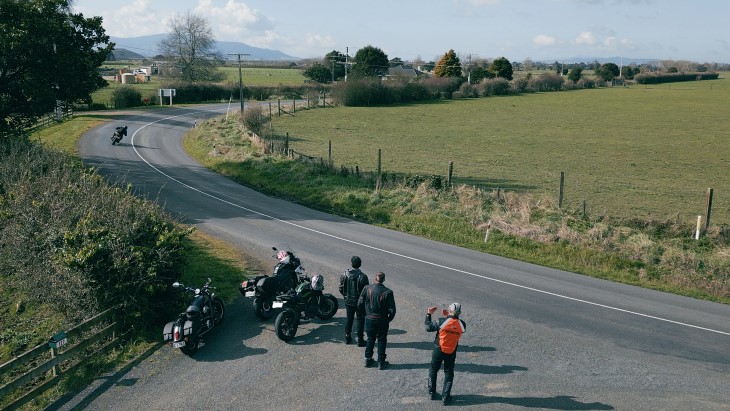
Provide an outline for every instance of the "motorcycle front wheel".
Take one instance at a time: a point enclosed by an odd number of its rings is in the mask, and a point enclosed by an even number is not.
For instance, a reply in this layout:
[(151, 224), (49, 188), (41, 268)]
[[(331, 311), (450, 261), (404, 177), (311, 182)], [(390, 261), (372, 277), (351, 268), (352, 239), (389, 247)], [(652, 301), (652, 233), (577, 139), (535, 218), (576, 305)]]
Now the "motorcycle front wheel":
[(273, 301), (273, 296), (266, 296), (262, 297), (255, 298), (253, 303), (254, 305), (255, 314), (259, 319), (263, 321), (267, 320), (273, 316), (273, 309), (272, 305)]
[(224, 320), (224, 305), (222, 300), (218, 297), (213, 297), (211, 306), (212, 310), (212, 315), (216, 326), (222, 324)]
[(338, 309), (338, 302), (337, 298), (330, 294), (324, 294), (320, 301), (318, 309), (317, 317), (320, 319), (325, 320), (332, 318), (336, 313)]
[(299, 323), (299, 315), (295, 312), (291, 310), (283, 310), (277, 317), (275, 323), (276, 336), (283, 341), (290, 341), (295, 337)]

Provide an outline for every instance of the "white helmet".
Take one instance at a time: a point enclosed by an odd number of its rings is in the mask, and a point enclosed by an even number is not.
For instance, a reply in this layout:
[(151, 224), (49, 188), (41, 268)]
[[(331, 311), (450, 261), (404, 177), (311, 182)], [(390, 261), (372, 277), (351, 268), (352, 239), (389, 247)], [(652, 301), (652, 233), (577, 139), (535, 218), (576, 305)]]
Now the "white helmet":
[(279, 251), (276, 256), (277, 260), (283, 264), (288, 264), (290, 260), (290, 254), (286, 251)]
[(316, 291), (320, 291), (324, 289), (324, 283), (323, 285), (324, 280), (322, 276), (320, 275), (314, 275), (311, 280), (311, 286), (310, 284), (311, 289)]

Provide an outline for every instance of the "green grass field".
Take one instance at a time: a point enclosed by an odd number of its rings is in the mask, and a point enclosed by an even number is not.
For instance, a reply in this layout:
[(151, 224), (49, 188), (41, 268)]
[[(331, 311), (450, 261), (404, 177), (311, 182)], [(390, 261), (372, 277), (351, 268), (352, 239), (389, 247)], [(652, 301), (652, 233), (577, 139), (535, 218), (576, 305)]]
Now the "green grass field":
[[(256, 68), (242, 68), (243, 80), (245, 86), (267, 86), (290, 85), (299, 85), (304, 84), (305, 78), (298, 69)], [(139, 90), (143, 97), (157, 95), (158, 89), (164, 87), (165, 79), (158, 76), (152, 76), (150, 82), (129, 85)], [(106, 104), (111, 107), (112, 103), (112, 95), (114, 90), (122, 85), (114, 82), (108, 82), (110, 86), (92, 93), (92, 100), (97, 103), (101, 103)], [(224, 83), (233, 83), (237, 85), (239, 80), (239, 72), (237, 67), (222, 67), (218, 69), (225, 74)], [(117, 69), (121, 68), (130, 67), (135, 68), (140, 65), (132, 65), (125, 63), (114, 64), (110, 63), (105, 63), (104, 67)]]
[(552, 194), (558, 197), (560, 173), (565, 172), (565, 206), (576, 209), (586, 200), (588, 212), (628, 218), (657, 219), (678, 218), (690, 224), (704, 212), (707, 188), (714, 188), (711, 223), (730, 223), (730, 118), (726, 113), (730, 102), (730, 80), (725, 72), (719, 80), (710, 81), (530, 94), (389, 107), (323, 109), (298, 112), (294, 115), (274, 119), (273, 128), (279, 133), (288, 132), (292, 149), (328, 159), (328, 141), (332, 142), (333, 161), (338, 165), (359, 166), (361, 170), (375, 170), (378, 149), (382, 149), (383, 170), (388, 172), (447, 175), (449, 161), (454, 161), (454, 181), (490, 188)]

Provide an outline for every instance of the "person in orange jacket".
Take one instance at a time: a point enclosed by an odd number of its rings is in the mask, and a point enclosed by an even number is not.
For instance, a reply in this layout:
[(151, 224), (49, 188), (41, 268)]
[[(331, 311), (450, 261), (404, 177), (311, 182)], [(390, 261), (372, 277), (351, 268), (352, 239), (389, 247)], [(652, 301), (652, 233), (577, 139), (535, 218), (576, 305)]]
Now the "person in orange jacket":
[(442, 394), (442, 400), (444, 405), (448, 405), (452, 402), (451, 391), (453, 383), (455, 359), (459, 340), (467, 328), (464, 321), (459, 318), (461, 311), (461, 305), (458, 303), (452, 303), (447, 310), (442, 311), (444, 317), (433, 322), (432, 315), (438, 308), (434, 306), (428, 308), (425, 320), (425, 328), (427, 332), (437, 332), (434, 342), (434, 346), (428, 380), (428, 393), (431, 400), (437, 399), (436, 394), (436, 390), (437, 374), (443, 362), (444, 370), (444, 380)]

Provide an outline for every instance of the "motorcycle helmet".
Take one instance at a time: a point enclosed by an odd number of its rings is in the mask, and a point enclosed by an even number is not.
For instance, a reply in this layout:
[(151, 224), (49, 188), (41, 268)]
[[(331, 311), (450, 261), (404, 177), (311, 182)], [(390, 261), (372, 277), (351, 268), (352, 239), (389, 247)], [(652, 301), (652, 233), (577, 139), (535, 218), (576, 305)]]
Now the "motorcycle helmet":
[(321, 275), (316, 275), (312, 277), (311, 282), (311, 289), (316, 291), (320, 291), (324, 289), (323, 278)]
[(286, 251), (279, 251), (276, 256), (277, 260), (283, 264), (285, 264), (289, 263), (290, 259), (290, 254)]

